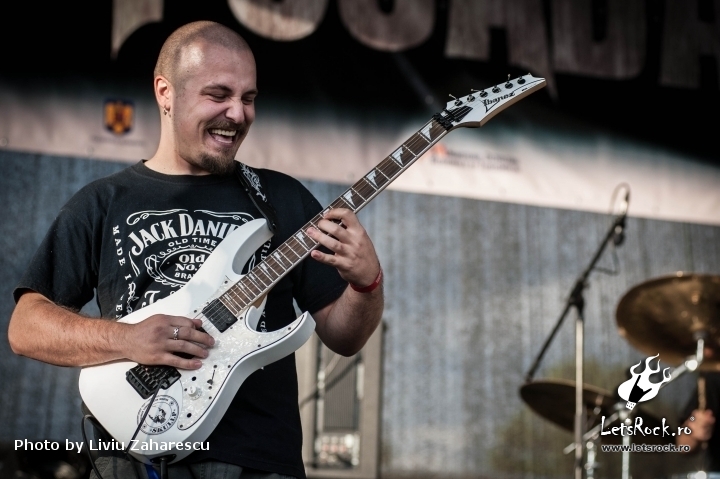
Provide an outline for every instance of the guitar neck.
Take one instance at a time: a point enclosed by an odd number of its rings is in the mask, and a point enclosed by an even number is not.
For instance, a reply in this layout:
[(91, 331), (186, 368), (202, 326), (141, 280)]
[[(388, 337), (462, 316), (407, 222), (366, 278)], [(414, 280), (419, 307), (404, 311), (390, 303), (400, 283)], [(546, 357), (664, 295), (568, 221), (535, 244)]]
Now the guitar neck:
[(448, 133), (447, 124), (443, 126), (444, 118), (436, 116), (399, 146), (394, 152), (384, 159), (321, 212), (313, 218), (230, 288), (218, 299), (231, 312), (236, 316), (266, 294), (282, 278), (320, 245), (305, 233), (311, 227), (318, 228), (318, 223), (329, 210), (336, 208), (346, 208), (356, 213), (364, 207), (436, 143)]

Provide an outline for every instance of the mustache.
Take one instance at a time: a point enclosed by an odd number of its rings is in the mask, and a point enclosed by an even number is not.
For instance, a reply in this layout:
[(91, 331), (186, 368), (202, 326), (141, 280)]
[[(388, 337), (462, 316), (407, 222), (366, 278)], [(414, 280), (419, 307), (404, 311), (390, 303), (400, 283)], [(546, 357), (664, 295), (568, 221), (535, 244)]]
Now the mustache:
[(208, 123), (207, 128), (208, 129), (236, 130), (241, 136), (244, 135), (247, 130), (247, 125), (233, 122), (225, 120), (216, 120)]

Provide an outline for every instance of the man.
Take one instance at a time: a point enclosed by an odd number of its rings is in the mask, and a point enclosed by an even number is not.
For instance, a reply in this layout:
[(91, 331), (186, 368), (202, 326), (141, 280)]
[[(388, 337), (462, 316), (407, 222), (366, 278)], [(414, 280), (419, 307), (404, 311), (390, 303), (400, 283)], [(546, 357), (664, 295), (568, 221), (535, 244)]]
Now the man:
[[(87, 366), (124, 358), (146, 365), (167, 365), (185, 369), (198, 369), (215, 340), (199, 328), (199, 320), (159, 314), (132, 325), (83, 317), (75, 312), (96, 293), (103, 318), (118, 318), (170, 294), (182, 286), (222, 238), (247, 220), (262, 217), (234, 175), (236, 154), (255, 117), (254, 102), (257, 93), (254, 57), (244, 40), (229, 28), (210, 22), (196, 22), (177, 29), (164, 43), (155, 69), (154, 92), (161, 112), (161, 138), (154, 157), (85, 187), (62, 209), (15, 292), (16, 304), (7, 335), (15, 353), (62, 366)], [(259, 327), (266, 330), (277, 330), (294, 320), (292, 299), (314, 316), (318, 335), (328, 347), (345, 356), (359, 351), (377, 326), (383, 309), (382, 272), (371, 241), (351, 210), (333, 209), (317, 224), (321, 231), (311, 228), (306, 233), (327, 250), (316, 250), (272, 289)], [(244, 383), (224, 417), (209, 438), (210, 450), (193, 453), (187, 460), (170, 467), (170, 477), (304, 477), (294, 359), (292, 355), (255, 372)], [(256, 253), (256, 262), (322, 211), (320, 205), (300, 183), (275, 171), (248, 170), (258, 191), (278, 212), (278, 229), (272, 241)], [(102, 477), (135, 477), (134, 466), (120, 457), (99, 459)], [(149, 472), (137, 466), (143, 477)]]

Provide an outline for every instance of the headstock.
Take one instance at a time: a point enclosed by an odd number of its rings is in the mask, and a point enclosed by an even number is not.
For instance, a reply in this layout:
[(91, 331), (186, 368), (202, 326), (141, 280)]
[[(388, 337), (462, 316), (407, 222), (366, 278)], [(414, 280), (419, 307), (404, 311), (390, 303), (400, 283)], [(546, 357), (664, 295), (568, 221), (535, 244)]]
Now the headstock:
[(445, 110), (432, 117), (447, 130), (462, 127), (478, 127), (482, 126), (498, 113), (521, 99), (546, 86), (545, 78), (540, 78), (527, 74), (483, 90), (473, 91), (468, 95), (448, 102)]

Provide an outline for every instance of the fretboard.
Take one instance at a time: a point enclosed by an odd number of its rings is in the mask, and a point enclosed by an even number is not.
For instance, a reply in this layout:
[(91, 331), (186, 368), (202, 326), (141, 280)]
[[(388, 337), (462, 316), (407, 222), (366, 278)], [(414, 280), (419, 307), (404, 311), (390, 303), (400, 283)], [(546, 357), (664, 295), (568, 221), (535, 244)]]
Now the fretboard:
[(318, 223), (328, 211), (334, 208), (346, 208), (357, 213), (398, 177), (421, 156), (447, 133), (447, 128), (433, 119), (399, 146), (393, 153), (384, 159), (320, 213), (314, 217), (299, 230), (272, 252), (208, 307), (205, 315), (215, 312), (216, 320), (222, 322), (224, 318), (229, 325), (232, 321), (228, 313), (236, 317), (270, 290), (275, 284), (319, 246), (317, 242), (307, 235), (306, 231), (311, 227), (318, 228)]

